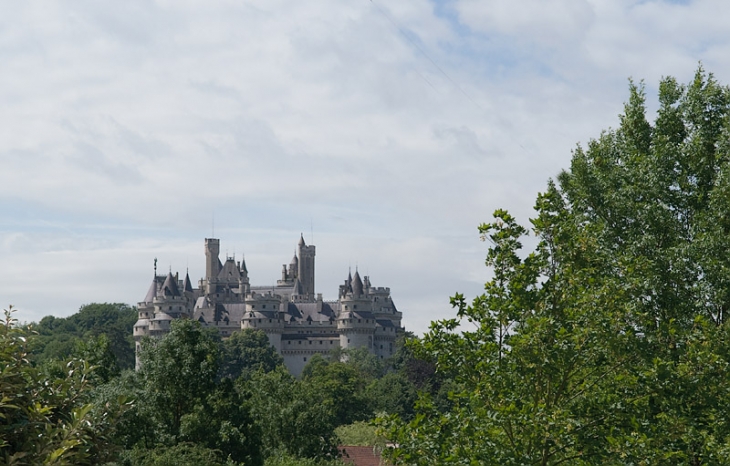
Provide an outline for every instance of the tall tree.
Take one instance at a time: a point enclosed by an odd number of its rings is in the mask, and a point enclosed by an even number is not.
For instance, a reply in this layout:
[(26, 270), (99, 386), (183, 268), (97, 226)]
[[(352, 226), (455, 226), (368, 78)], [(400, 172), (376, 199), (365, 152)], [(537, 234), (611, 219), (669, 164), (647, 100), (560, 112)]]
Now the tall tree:
[(150, 417), (155, 427), (155, 444), (170, 446), (186, 442), (195, 442), (206, 448), (220, 451), (226, 457), (253, 466), (262, 464), (260, 435), (251, 418), (243, 400), (234, 389), (230, 379), (219, 380), (220, 344), (216, 329), (205, 329), (197, 321), (182, 319), (172, 322), (170, 333), (160, 340), (147, 340), (143, 342), (140, 376), (143, 382), (142, 397), (139, 401), (141, 418)]
[(503, 210), (495, 212), (495, 222), (479, 227), (483, 239), (489, 242), (487, 265), (494, 272), (483, 293), (469, 304), (461, 294), (452, 298), (458, 318), (437, 322), (414, 350), (426, 360), (435, 361), (437, 374), (453, 380), (452, 407), (441, 411), (426, 396), (419, 401), (415, 418), (408, 424), (393, 418), (383, 421), (399, 447), (391, 451), (392, 458), (404, 464), (727, 464), (730, 426), (724, 419), (730, 404), (728, 328), (726, 310), (730, 291), (730, 258), (723, 249), (730, 237), (729, 91), (700, 68), (692, 82), (683, 87), (668, 77), (659, 86), (660, 109), (653, 125), (647, 121), (643, 86), (632, 84), (619, 127), (575, 150), (571, 166), (538, 197), (531, 229), (540, 242), (530, 254), (521, 253), (520, 239), (528, 232)]

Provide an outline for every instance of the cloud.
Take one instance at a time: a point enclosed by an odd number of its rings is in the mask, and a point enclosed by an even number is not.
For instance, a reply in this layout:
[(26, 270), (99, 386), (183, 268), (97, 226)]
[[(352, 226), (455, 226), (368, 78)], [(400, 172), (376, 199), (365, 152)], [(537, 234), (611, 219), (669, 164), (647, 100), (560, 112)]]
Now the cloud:
[(315, 230), (321, 291), (331, 296), (352, 261), (370, 267), (374, 284), (389, 286), (411, 329), (424, 331), (428, 320), (450, 315), (446, 299), (456, 291), (477, 294), (488, 274), (475, 228), (497, 208), (506, 207), (526, 224), (537, 192), (569, 162), (572, 148), (616, 124), (627, 94), (627, 78), (646, 79), (650, 94), (661, 75), (673, 75), (686, 82), (700, 61), (724, 83), (730, 80), (727, 56), (730, 40), (719, 0), (680, 2), (619, 0), (485, 1), (336, 2), (230, 1), (210, 3), (166, 1), (99, 4), (90, 1), (45, 3), (14, 2), (0, 16), (0, 160), (0, 262), (10, 264), (3, 275), (5, 295), (21, 308), (65, 314), (92, 300), (136, 302), (146, 290), (151, 260), (157, 256), (176, 269), (201, 267), (202, 238), (211, 234), (212, 219), (223, 242), (250, 258), (256, 284), (275, 280), (300, 231)]

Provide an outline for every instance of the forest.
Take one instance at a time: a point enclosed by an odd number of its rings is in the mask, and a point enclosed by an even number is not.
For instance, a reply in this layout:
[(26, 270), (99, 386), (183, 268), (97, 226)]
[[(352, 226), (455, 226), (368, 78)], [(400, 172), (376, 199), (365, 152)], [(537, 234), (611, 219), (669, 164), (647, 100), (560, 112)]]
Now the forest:
[(730, 464), (730, 324), (725, 311), (730, 304), (730, 92), (700, 67), (687, 85), (667, 76), (659, 84), (655, 119), (649, 121), (644, 83), (629, 82), (629, 95), (616, 129), (609, 129), (573, 152), (571, 164), (537, 196), (530, 226), (523, 226), (506, 210), (496, 209), (493, 221), (478, 226), (490, 276), (481, 295), (470, 300), (458, 293), (450, 299), (456, 316), (433, 323), (425, 336), (404, 335), (396, 356), (383, 363), (365, 351), (339, 352), (311, 360), (300, 379), (290, 376), (262, 333), (245, 331), (225, 340), (191, 320), (178, 321), (167, 338), (144, 344), (141, 371), (134, 372), (131, 331), (135, 310), (124, 305), (94, 304), (65, 319), (47, 317), (35, 325), (17, 326), (10, 308), (0, 334), (0, 419), (0, 456), (7, 464), (210, 465), (337, 464), (337, 445), (357, 437), (365, 444), (379, 445), (391, 463), (406, 465), (579, 465)]

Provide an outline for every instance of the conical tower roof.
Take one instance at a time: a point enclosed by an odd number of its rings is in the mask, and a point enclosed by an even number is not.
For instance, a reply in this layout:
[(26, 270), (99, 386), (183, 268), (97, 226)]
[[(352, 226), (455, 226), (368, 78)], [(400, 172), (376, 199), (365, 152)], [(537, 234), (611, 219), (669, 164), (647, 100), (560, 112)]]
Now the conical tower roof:
[(162, 286), (162, 291), (165, 296), (180, 296), (179, 288), (177, 282), (173, 276), (170, 271), (166, 279)]
[(293, 294), (296, 295), (303, 295), (303, 288), (301, 283), (299, 279), (297, 278), (296, 278), (293, 285)]
[(363, 283), (361, 279), (358, 271), (356, 269), (356, 273), (352, 279), (352, 291), (355, 296), (364, 294), (364, 290)]
[(151, 284), (145, 297), (143, 302), (148, 303), (152, 303), (155, 296), (156, 298), (157, 295), (157, 290), (158, 292), (157, 283), (157, 279), (153, 277), (153, 280)]
[(193, 288), (190, 279), (189, 274), (186, 270), (186, 276), (184, 282), (184, 291), (187, 292), (193, 292)]

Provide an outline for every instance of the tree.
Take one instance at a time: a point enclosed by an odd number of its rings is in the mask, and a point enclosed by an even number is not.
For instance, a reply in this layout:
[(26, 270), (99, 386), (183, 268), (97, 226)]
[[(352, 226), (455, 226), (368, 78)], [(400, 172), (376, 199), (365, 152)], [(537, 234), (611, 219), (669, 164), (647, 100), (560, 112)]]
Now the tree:
[(272, 459), (283, 455), (298, 458), (329, 459), (337, 456), (337, 439), (334, 431), (337, 426), (337, 420), (335, 411), (330, 403), (320, 403), (321, 397), (327, 395), (318, 391), (320, 388), (295, 379), (283, 366), (279, 366), (271, 372), (256, 371), (249, 379), (240, 378), (238, 382), (246, 396), (252, 414), (261, 430), (265, 456)]
[[(144, 340), (142, 346), (140, 376), (142, 380), (139, 419), (150, 419), (154, 429), (154, 446), (173, 446), (182, 443), (194, 443), (210, 450), (220, 451), (224, 457), (251, 466), (262, 465), (260, 434), (251, 417), (244, 401), (234, 389), (230, 379), (219, 380), (220, 344), (217, 333), (214, 329), (204, 329), (199, 322), (187, 319), (172, 321), (170, 333), (160, 340)], [(145, 445), (150, 446), (149, 440)]]
[(29, 340), (34, 337), (29, 330), (17, 327), (11, 306), (5, 313), (5, 319), (0, 328), (0, 418), (0, 457), (7, 465), (59, 465), (66, 464), (91, 465), (109, 458), (115, 450), (108, 436), (115, 422), (128, 405), (126, 400), (117, 398), (98, 411), (89, 403), (92, 387), (90, 379), (94, 369), (85, 361), (74, 359), (39, 368), (32, 365), (28, 357)]
[(246, 378), (256, 371), (261, 370), (268, 372), (283, 364), (283, 359), (271, 344), (263, 330), (244, 329), (239, 332), (235, 332), (228, 338), (222, 342), (222, 354), (221, 373), (223, 377), (227, 377), (234, 380), (243, 374)]
[(562, 173), (537, 200), (531, 229), (540, 242), (530, 254), (521, 253), (521, 238), (529, 232), (504, 210), (495, 211), (495, 221), (478, 229), (489, 245), (486, 264), (494, 272), (483, 293), (469, 304), (461, 294), (452, 298), (458, 318), (434, 323), (422, 341), (411, 344), (417, 355), (435, 363), (436, 374), (452, 381), (451, 407), (439, 409), (427, 395), (419, 399), (415, 418), (407, 424), (394, 417), (382, 420), (383, 426), (399, 447), (390, 451), (391, 458), (402, 464), (725, 464), (729, 461), (730, 427), (724, 415), (730, 407), (728, 327), (725, 310), (730, 297), (730, 257), (723, 252), (730, 235), (730, 165), (729, 92), (700, 68), (691, 84), (682, 86), (666, 77), (659, 86), (660, 109), (654, 125), (647, 122), (643, 86), (630, 85), (630, 95), (617, 130), (608, 131), (574, 152), (570, 170)]
[(34, 361), (40, 363), (52, 359), (71, 357), (74, 353), (80, 341), (99, 338), (103, 334), (108, 342), (108, 349), (116, 359), (115, 365), (122, 369), (130, 369), (134, 367), (135, 359), (132, 332), (133, 326), (137, 319), (137, 310), (127, 305), (120, 303), (91, 303), (81, 307), (77, 313), (65, 318), (57, 318), (53, 316), (46, 316), (37, 324), (31, 325), (37, 334), (29, 348)]
[(198, 322), (186, 319), (173, 321), (170, 333), (160, 340), (145, 339), (142, 345), (140, 374), (145, 384), (145, 400), (151, 404), (157, 421), (164, 429), (165, 433), (173, 438), (179, 436), (182, 417), (186, 414), (192, 412), (195, 406), (202, 403), (215, 388), (219, 365), (218, 341), (211, 333), (204, 330)]
[(367, 378), (360, 373), (355, 365), (337, 361), (328, 361), (316, 354), (305, 367), (302, 374), (302, 384), (309, 388), (309, 392), (311, 397), (309, 402), (314, 402), (331, 410), (334, 414), (336, 426), (350, 424), (355, 421), (367, 419), (371, 415), (372, 410), (365, 393)]

